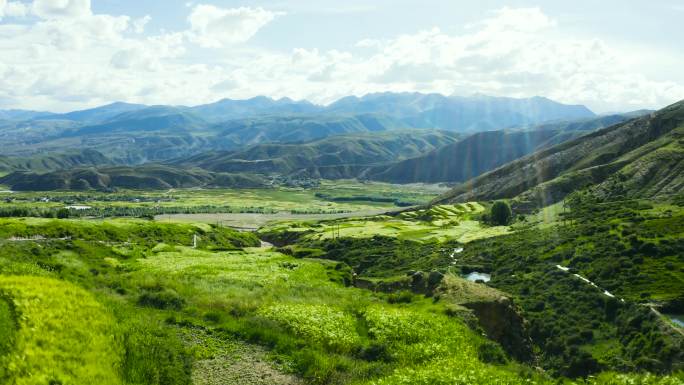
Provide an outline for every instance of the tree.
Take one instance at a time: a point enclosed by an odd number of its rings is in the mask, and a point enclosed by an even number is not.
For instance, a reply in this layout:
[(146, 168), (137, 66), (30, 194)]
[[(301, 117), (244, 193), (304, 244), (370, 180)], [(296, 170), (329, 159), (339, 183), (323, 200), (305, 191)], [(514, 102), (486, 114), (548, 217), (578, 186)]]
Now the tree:
[(60, 219), (69, 218), (70, 216), (70, 210), (66, 208), (60, 208), (56, 213), (56, 217)]
[(491, 220), (494, 225), (498, 225), (503, 226), (507, 225), (511, 222), (512, 216), (512, 212), (509, 204), (503, 201), (498, 201), (493, 204), (491, 211)]

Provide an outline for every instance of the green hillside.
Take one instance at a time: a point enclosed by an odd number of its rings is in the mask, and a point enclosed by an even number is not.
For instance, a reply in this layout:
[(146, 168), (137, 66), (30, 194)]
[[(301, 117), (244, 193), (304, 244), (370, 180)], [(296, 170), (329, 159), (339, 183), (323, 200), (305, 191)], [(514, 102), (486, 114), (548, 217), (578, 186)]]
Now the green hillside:
[(631, 114), (613, 115), (576, 120), (542, 124), (515, 131), (491, 131), (472, 134), (457, 142), (444, 146), (426, 154), (394, 163), (385, 167), (377, 167), (364, 176), (372, 179), (397, 183), (434, 182), (463, 182), (538, 150), (556, 145), (598, 129), (623, 122), (642, 113), (636, 112)]
[(102, 166), (111, 165), (112, 161), (97, 151), (85, 149), (81, 151), (75, 150), (63, 153), (54, 153), (23, 158), (24, 157), (16, 157), (0, 156), (0, 171), (10, 172), (19, 170), (28, 171), (40, 172), (90, 166)]
[(593, 185), (605, 195), (616, 195), (650, 197), (677, 193), (681, 185), (682, 133), (684, 129), (684, 102), (679, 102), (649, 115), (591, 133), (571, 141), (540, 151), (459, 185), (436, 201), (441, 202), (497, 199), (519, 197), (518, 201), (531, 202), (536, 205), (544, 205), (558, 201), (573, 191)]
[[(424, 384), (557, 384), (559, 380), (509, 357), (498, 344), (484, 336), (480, 324), (490, 334), (503, 325), (523, 327), (514, 307), (503, 292), (477, 283), (468, 282), (451, 273), (413, 287), (434, 290), (427, 295), (412, 292), (388, 293), (352, 287), (353, 272), (346, 264), (330, 260), (293, 257), (267, 247), (253, 247), (259, 242), (254, 235), (208, 225), (159, 224), (140, 220), (118, 220), (112, 221), (3, 219), (0, 224), (0, 296), (13, 310), (1, 312), (15, 328), (9, 337), (18, 342), (0, 353), (0, 362), (9, 363), (0, 374), (4, 383), (41, 384), (45, 383), (178, 384), (224, 383), (257, 384)], [(563, 384), (602, 385), (675, 385), (682, 381), (681, 375), (621, 374), (605, 372), (586, 379), (566, 380)], [(333, 258), (342, 258), (351, 249), (330, 244)], [(400, 246), (403, 250), (440, 245), (405, 242)], [(619, 316), (637, 314), (637, 309), (627, 306), (617, 309)], [(649, 319), (636, 329), (638, 334), (653, 324)], [(201, 239), (196, 248), (192, 247), (194, 234)]]
[(17, 171), (0, 178), (0, 183), (9, 186), (16, 191), (33, 191), (72, 190), (81, 191), (94, 189), (99, 190), (108, 190), (117, 188), (132, 189), (150, 189), (163, 190), (173, 188), (206, 186), (215, 187), (229, 187), (242, 188), (266, 187), (266, 182), (262, 177), (246, 174), (214, 173), (199, 169), (183, 169), (157, 164), (147, 164), (133, 167), (123, 166), (96, 168), (77, 168), (41, 173)]
[[(455, 141), (459, 136), (449, 132), (427, 130), (413, 131), (400, 130), (380, 133), (339, 135), (309, 142), (293, 144), (259, 144), (242, 151), (202, 154), (186, 159), (181, 159), (180, 164), (193, 166), (208, 170), (220, 172), (242, 172), (292, 174), (302, 171), (311, 174), (318, 174), (318, 168), (346, 166), (367, 166), (380, 164), (420, 155)], [(354, 177), (358, 175), (350, 175), (346, 177)]]

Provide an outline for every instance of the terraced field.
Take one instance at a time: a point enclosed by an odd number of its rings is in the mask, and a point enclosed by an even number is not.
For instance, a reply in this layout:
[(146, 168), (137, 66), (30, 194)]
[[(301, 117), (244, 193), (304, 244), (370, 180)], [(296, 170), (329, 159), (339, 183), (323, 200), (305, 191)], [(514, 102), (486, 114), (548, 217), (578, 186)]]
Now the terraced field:
[(485, 211), (485, 207), (478, 203), (473, 202), (464, 204), (440, 205), (425, 209), (403, 212), (393, 216), (385, 215), (377, 215), (370, 217), (350, 218), (320, 222), (307, 222), (295, 221), (278, 223), (260, 228), (261, 233), (296, 232), (304, 234), (303, 239), (314, 240), (323, 240), (337, 238), (369, 238), (375, 236), (391, 237), (404, 240), (430, 241), (439, 241), (454, 240), (464, 244), (474, 240), (506, 234), (511, 230), (506, 226), (486, 226), (476, 218)]

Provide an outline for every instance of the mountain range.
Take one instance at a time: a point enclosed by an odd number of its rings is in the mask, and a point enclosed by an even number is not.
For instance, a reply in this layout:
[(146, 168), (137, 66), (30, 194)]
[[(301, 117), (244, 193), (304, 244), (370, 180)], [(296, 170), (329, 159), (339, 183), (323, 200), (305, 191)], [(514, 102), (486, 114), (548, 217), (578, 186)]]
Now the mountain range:
[(467, 133), (540, 123), (552, 120), (567, 120), (595, 116), (586, 107), (566, 105), (538, 97), (526, 99), (499, 98), (482, 96), (469, 97), (449, 97), (437, 94), (403, 93), (380, 93), (357, 97), (346, 97), (327, 106), (316, 105), (306, 101), (295, 101), (285, 98), (276, 100), (261, 96), (246, 100), (225, 99), (215, 103), (191, 107), (179, 106), (148, 106), (137, 104), (115, 103), (91, 109), (60, 114), (45, 112), (13, 110), (0, 111), (0, 141), (5, 155), (30, 156), (34, 154), (87, 148), (101, 152), (117, 163), (132, 165), (153, 161), (162, 161), (181, 156), (190, 156), (206, 151), (229, 150), (267, 142), (288, 143), (314, 140), (341, 134), (388, 131), (399, 129), (438, 129), (462, 133)]
[[(649, 112), (596, 116), (584, 107), (567, 106), (542, 98), (514, 99), (479, 96), (471, 98), (446, 97), (434, 94), (384, 94), (344, 98), (326, 107), (285, 99), (275, 100), (261, 97), (243, 101), (223, 100), (212, 104), (194, 107), (156, 106), (116, 103), (94, 109), (61, 114), (42, 114), (31, 120), (3, 122), (5, 155), (0, 158), (0, 171), (11, 174), (1, 178), (0, 182), (15, 189), (37, 189), (144, 188), (198, 186), (263, 186), (272, 177), (292, 179), (334, 179), (351, 178), (399, 183), (459, 183), (478, 176), (516, 159), (581, 136), (600, 128), (623, 122)], [(406, 122), (424, 112), (447, 107), (464, 109), (532, 111), (527, 114), (543, 120), (564, 113), (568, 118), (486, 131), (406, 127)], [(511, 114), (483, 114), (478, 127), (487, 127), (493, 117), (505, 123)], [(220, 116), (234, 118), (216, 123)], [(144, 176), (133, 181), (128, 175)]]
[(341, 99), (327, 106), (286, 99), (275, 100), (263, 97), (237, 101), (226, 99), (215, 103), (193, 107), (115, 103), (93, 109), (60, 114), (25, 111), (3, 111), (0, 116), (13, 118), (0, 122), (1, 140), (5, 153), (0, 158), (0, 171), (8, 174), (0, 182), (15, 189), (158, 188), (200, 186), (263, 186), (269, 178), (332, 179), (351, 178), (399, 183), (469, 183), (457, 186), (444, 200), (493, 199), (527, 193), (527, 197), (547, 194), (544, 201), (553, 201), (559, 188), (571, 175), (564, 172), (570, 163), (577, 168), (573, 181), (588, 175), (582, 164), (613, 170), (618, 166), (600, 163), (637, 148), (616, 145), (626, 140), (632, 147), (649, 137), (639, 131), (633, 139), (616, 127), (641, 127), (650, 115), (650, 111), (597, 116), (583, 106), (568, 106), (542, 98), (517, 99), (476, 96), (468, 98), (433, 94), (401, 93), (382, 93)]

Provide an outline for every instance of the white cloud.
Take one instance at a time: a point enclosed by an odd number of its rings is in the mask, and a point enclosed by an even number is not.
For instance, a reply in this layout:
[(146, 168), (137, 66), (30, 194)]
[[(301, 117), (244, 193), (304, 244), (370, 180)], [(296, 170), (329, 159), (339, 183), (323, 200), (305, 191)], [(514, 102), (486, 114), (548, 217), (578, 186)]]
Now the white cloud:
[[(286, 52), (251, 47), (245, 43), (262, 27), (277, 17), (278, 13), (259, 8), (224, 9), (206, 5), (190, 5), (189, 30), (152, 34), (144, 29), (149, 17), (133, 20), (127, 16), (93, 15), (87, 1), (73, 2), (64, 0), (51, 3), (50, 13), (30, 24), (12, 24), (10, 18), (0, 24), (0, 108), (19, 108), (63, 110), (77, 109), (118, 100), (156, 104), (200, 104), (223, 98), (246, 98), (261, 94), (277, 98), (285, 96), (325, 103), (346, 95), (382, 91), (414, 91), (468, 94), (477, 92), (514, 97), (541, 95), (569, 103), (584, 103), (600, 111), (662, 106), (684, 96), (684, 85), (671, 81), (655, 81), (647, 75), (658, 71), (660, 59), (651, 61), (648, 68), (637, 65), (642, 51), (630, 45), (617, 46), (596, 40), (564, 35), (562, 26), (537, 8), (523, 9), (504, 8), (490, 13), (485, 20), (472, 24), (461, 33), (448, 33), (436, 28), (392, 37), (362, 40), (348, 50), (296, 49)], [(673, 63), (684, 61), (682, 55), (664, 52)], [(6, 0), (0, 0), (3, 11), (7, 14)]]
[(0, 0), (0, 21), (4, 16), (11, 17), (25, 17), (28, 13), (28, 7), (23, 3), (18, 1), (14, 1)]
[(70, 18), (86, 17), (91, 15), (91, 4), (90, 0), (33, 0), (32, 12), (39, 17), (45, 19)]
[(133, 24), (133, 28), (134, 32), (140, 34), (144, 32), (146, 26), (149, 22), (151, 20), (151, 16), (147, 15), (143, 17), (135, 20), (134, 20), (132, 24)]
[(253, 8), (245, 7), (226, 9), (204, 4), (194, 6), (188, 19), (191, 26), (190, 33), (190, 38), (202, 46), (215, 48), (227, 45), (246, 42), (260, 29), (274, 19), (279, 14), (260, 8)]
[(562, 30), (555, 21), (536, 8), (522, 9), (503, 8), (492, 13), (490, 18), (468, 26), (464, 34), (449, 34), (433, 29), (382, 40), (362, 40), (355, 46), (361, 49), (356, 55), (343, 61), (335, 60), (320, 53), (318, 62), (307, 61), (310, 72), (307, 82), (296, 86), (299, 90), (309, 87), (312, 94), (316, 88), (311, 82), (324, 81), (327, 90), (337, 90), (337, 96), (352, 93), (392, 90), (454, 93), (483, 93), (519, 97), (542, 95), (570, 103), (585, 103), (598, 110), (611, 110), (662, 106), (684, 96), (684, 85), (669, 81), (654, 81), (640, 73), (627, 59), (638, 55), (638, 51), (615, 49), (599, 40), (578, 39), (563, 35)]

